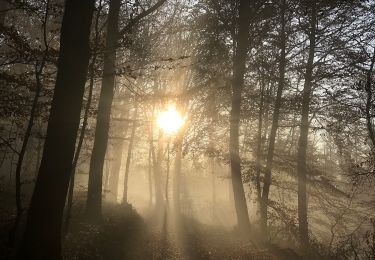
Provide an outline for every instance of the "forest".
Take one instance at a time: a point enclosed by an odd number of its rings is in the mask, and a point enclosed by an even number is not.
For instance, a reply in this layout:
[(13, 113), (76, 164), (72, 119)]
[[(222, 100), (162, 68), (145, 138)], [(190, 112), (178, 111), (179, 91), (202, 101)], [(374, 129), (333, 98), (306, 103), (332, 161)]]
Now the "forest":
[(213, 259), (246, 259), (375, 260), (375, 0), (0, 0), (0, 259), (36, 260)]

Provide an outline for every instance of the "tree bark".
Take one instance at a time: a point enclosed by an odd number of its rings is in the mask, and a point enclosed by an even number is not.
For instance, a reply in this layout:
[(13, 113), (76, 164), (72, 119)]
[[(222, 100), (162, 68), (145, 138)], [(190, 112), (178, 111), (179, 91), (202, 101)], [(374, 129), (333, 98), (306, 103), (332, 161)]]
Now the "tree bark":
[(374, 51), (371, 61), (370, 67), (367, 74), (367, 77), (365, 89), (367, 94), (365, 111), (366, 121), (369, 137), (372, 143), (372, 149), (375, 154), (375, 132), (374, 127), (372, 123), (372, 118), (371, 111), (373, 104), (373, 96), (372, 87), (373, 89), (372, 82), (372, 76), (375, 60), (375, 48)]
[(75, 152), (73, 161), (68, 193), (66, 214), (65, 218), (64, 229), (63, 234), (66, 235), (68, 231), (69, 227), (69, 223), (71, 216), (71, 212), (73, 201), (73, 197), (75, 181), (75, 173), (81, 150), (85, 136), (86, 128), (87, 128), (90, 109), (92, 100), (94, 85), (95, 69), (95, 65), (97, 57), (97, 50), (99, 42), (99, 23), (100, 11), (102, 7), (102, 0), (100, 0), (98, 10), (96, 14), (95, 21), (95, 25), (94, 48), (92, 52), (94, 52), (89, 69), (90, 79), (88, 89), (88, 97), (84, 113), (84, 116), (80, 133), (79, 138), (78, 144)]
[(7, 12), (8, 7), (9, 9), (9, 4), (7, 0), (0, 0), (0, 25), (1, 27), (5, 25), (5, 21)]
[(78, 161), (83, 143), (88, 122), (89, 112), (91, 105), (94, 83), (94, 69), (96, 58), (96, 53), (92, 60), (90, 67), (90, 77), (89, 90), (87, 102), (84, 113), (84, 116), (77, 146), (72, 165), (72, 170), (71, 174), (68, 194), (67, 203), (67, 207), (65, 220), (64, 227), (64, 234), (66, 234), (69, 228), (69, 223), (71, 216), (71, 212), (73, 201), (73, 197), (75, 181), (75, 174)]
[(298, 190), (298, 218), (299, 224), (300, 246), (302, 251), (307, 253), (309, 246), (308, 230), (307, 207), (307, 186), (306, 182), (307, 168), (306, 163), (308, 139), (309, 123), (309, 112), (312, 93), (312, 86), (314, 63), (315, 50), (317, 17), (316, 2), (312, 2), (310, 7), (311, 11), (309, 38), (309, 52), (304, 79), (305, 79), (302, 97), (302, 105), (300, 129), (300, 134), (298, 146), (297, 157)]
[(38, 132), (37, 140), (38, 138), (36, 150), (37, 156), (36, 154), (35, 169), (34, 173), (35, 175), (35, 180), (37, 177), (38, 173), (41, 159), (42, 151), (42, 145), (43, 143), (41, 134), (42, 132), (42, 119), (40, 119), (39, 121)]
[(62, 24), (58, 68), (55, 90), (52, 102), (42, 160), (30, 205), (24, 235), (17, 255), (17, 259), (62, 259), (61, 252), (61, 230), (63, 211), (68, 188), (77, 135), (80, 119), (80, 115), (89, 59), (89, 38), (91, 22), (94, 9), (95, 0), (81, 1), (67, 0)]
[(98, 109), (96, 128), (94, 142), (90, 164), (88, 189), (88, 193), (86, 205), (86, 214), (89, 219), (94, 221), (99, 219), (101, 216), (103, 169), (108, 140), (108, 136), (112, 103), (114, 94), (115, 82), (116, 50), (118, 38), (118, 22), (121, 0), (111, 0), (109, 7), (106, 42), (106, 46), (104, 56), (103, 74), (101, 90)]
[(233, 65), (232, 92), (230, 119), (230, 153), (231, 173), (235, 205), (239, 229), (243, 231), (246, 235), (250, 230), (250, 224), (246, 200), (241, 173), (241, 162), (239, 152), (239, 130), (241, 103), (242, 99), (241, 96), (244, 83), (244, 77), (246, 66), (246, 60), (249, 41), (249, 32), (250, 16), (249, 18), (250, 10), (250, 1), (245, 0), (241, 0), (239, 6), (239, 27), (236, 52)]
[(285, 80), (286, 54), (286, 41), (285, 24), (285, 20), (286, 0), (281, 0), (280, 17), (281, 28), (280, 33), (280, 49), (279, 72), (278, 86), (277, 93), (274, 108), (272, 124), (269, 139), (266, 165), (262, 195), (261, 202), (261, 226), (262, 232), (265, 236), (267, 233), (267, 218), (268, 220), (267, 212), (269, 191), (271, 183), (271, 174), (273, 162), (274, 153), (276, 136), (277, 132), (280, 113), (282, 95)]
[(112, 156), (113, 156), (111, 152), (114, 150), (112, 149), (108, 149), (106, 153), (106, 155), (104, 165), (104, 171), (103, 173), (104, 177), (103, 188), (103, 192), (102, 194), (104, 199), (105, 199), (108, 191), (109, 180), (109, 176), (111, 171), (113, 158)]
[(255, 169), (256, 179), (256, 185), (258, 200), (260, 204), (261, 202), (261, 183), (260, 179), (261, 171), (261, 160), (262, 144), (263, 140), (262, 135), (263, 124), (264, 110), (264, 96), (265, 96), (264, 92), (265, 86), (264, 78), (264, 74), (262, 71), (261, 80), (260, 101), (258, 117), (258, 127), (257, 140), (256, 161)]

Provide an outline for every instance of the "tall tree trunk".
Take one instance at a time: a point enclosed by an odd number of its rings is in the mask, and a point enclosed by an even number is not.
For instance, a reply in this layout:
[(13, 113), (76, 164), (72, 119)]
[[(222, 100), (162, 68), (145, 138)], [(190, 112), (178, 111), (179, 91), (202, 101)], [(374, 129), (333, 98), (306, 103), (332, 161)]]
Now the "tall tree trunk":
[(239, 6), (239, 27), (236, 52), (233, 65), (232, 94), (230, 118), (230, 153), (231, 173), (235, 205), (239, 229), (243, 231), (245, 235), (250, 229), (250, 224), (246, 200), (241, 173), (241, 164), (239, 152), (239, 130), (241, 103), (242, 99), (241, 97), (244, 81), (244, 75), (246, 67), (246, 60), (249, 41), (248, 36), (249, 38), (250, 8), (250, 1), (245, 0), (241, 0)]
[(212, 220), (215, 224), (215, 222), (217, 218), (217, 200), (216, 181), (216, 177), (215, 160), (215, 156), (212, 156), (211, 155), (209, 164), (210, 164), (211, 175), (211, 179), (212, 197)]
[(99, 38), (99, 19), (100, 15), (99, 13), (102, 7), (102, 0), (100, 0), (98, 10), (100, 10), (96, 13), (95, 22), (94, 50), (90, 52), (94, 52), (89, 69), (90, 79), (88, 89), (88, 95), (87, 102), (85, 108), (83, 120), (78, 143), (74, 156), (72, 165), (72, 169), (69, 186), (67, 202), (67, 206), (65, 218), (63, 234), (66, 235), (69, 228), (69, 222), (71, 217), (71, 213), (73, 201), (73, 197), (75, 181), (75, 177), (76, 169), (80, 154), (83, 143), (85, 136), (86, 129), (88, 124), (89, 113), (91, 105), (93, 93), (94, 85), (95, 69), (95, 65), (97, 57), (97, 50)]
[(310, 19), (309, 44), (309, 52), (304, 79), (305, 79), (302, 97), (302, 105), (300, 129), (300, 133), (297, 156), (298, 191), (298, 216), (299, 226), (300, 244), (302, 252), (308, 252), (309, 243), (308, 234), (307, 205), (307, 186), (306, 182), (307, 168), (306, 163), (308, 139), (309, 123), (309, 112), (312, 93), (312, 86), (314, 62), (315, 50), (317, 16), (316, 3), (315, 1), (311, 3), (310, 9), (311, 15)]
[(35, 166), (35, 178), (36, 178), (38, 173), (41, 159), (42, 151), (42, 134), (41, 136), (42, 130), (42, 121), (40, 118), (39, 123), (39, 127), (38, 131), (36, 153), (37, 153), (36, 157)]
[(108, 149), (106, 155), (104, 165), (104, 171), (103, 173), (104, 177), (104, 181), (102, 187), (103, 185), (103, 198), (106, 198), (106, 195), (108, 191), (109, 180), (110, 170), (111, 172), (113, 158), (111, 153), (113, 149)]
[(372, 143), (372, 148), (374, 154), (375, 152), (375, 132), (374, 127), (372, 123), (372, 119), (371, 112), (373, 104), (373, 92), (372, 87), (373, 89), (372, 82), (372, 76), (375, 60), (375, 49), (374, 47), (374, 52), (371, 61), (370, 67), (367, 74), (367, 77), (365, 89), (367, 94), (366, 103), (365, 113), (367, 126), (369, 137)]
[(78, 161), (83, 143), (88, 122), (89, 112), (91, 105), (92, 97), (93, 93), (94, 79), (94, 66), (96, 58), (96, 54), (92, 61), (90, 68), (90, 78), (88, 98), (84, 113), (84, 116), (77, 146), (72, 165), (72, 170), (70, 180), (68, 195), (67, 202), (67, 206), (64, 227), (64, 234), (66, 234), (69, 228), (69, 223), (71, 216), (71, 212), (73, 201), (73, 197), (75, 181), (75, 174)]
[(151, 208), (153, 200), (152, 185), (152, 165), (153, 167), (152, 160), (152, 156), (153, 138), (153, 131), (152, 126), (153, 122), (151, 120), (150, 126), (149, 139), (149, 143), (148, 162), (148, 170), (149, 190), (149, 205)]
[(285, 24), (285, 20), (286, 0), (281, 0), (280, 17), (281, 22), (280, 39), (280, 49), (279, 72), (278, 86), (277, 93), (274, 108), (272, 124), (269, 138), (267, 158), (264, 180), (262, 196), (261, 201), (261, 224), (262, 232), (266, 237), (267, 231), (267, 212), (269, 191), (271, 183), (271, 174), (273, 162), (274, 153), (276, 136), (277, 132), (280, 113), (282, 94), (284, 86), (285, 78), (286, 54), (286, 41)]
[(264, 96), (265, 96), (264, 92), (265, 86), (264, 74), (265, 73), (261, 72), (261, 84), (260, 97), (260, 101), (258, 117), (258, 125), (257, 140), (256, 161), (255, 169), (256, 179), (256, 185), (258, 200), (259, 203), (261, 203), (261, 183), (260, 179), (261, 171), (261, 155), (263, 138), (262, 137), (263, 122), (264, 112)]
[(168, 197), (169, 189), (169, 182), (170, 164), (170, 136), (168, 136), (167, 139), (167, 146), (166, 150), (167, 154), (166, 167), (166, 174), (165, 187), (164, 193), (165, 191), (165, 199), (167, 207), (169, 206), (169, 195)]
[[(118, 126), (122, 129), (121, 133), (121, 137), (125, 137), (124, 138), (120, 138), (113, 146), (113, 156), (114, 161), (113, 162), (113, 166), (110, 173), (109, 180), (109, 199), (114, 202), (117, 203), (120, 172), (124, 154), (123, 155), (124, 148), (124, 144), (128, 133), (129, 125), (129, 119), (128, 121), (129, 112), (127, 108), (125, 112), (119, 114), (120, 118), (124, 117), (125, 121)], [(128, 103), (128, 99), (126, 97), (126, 103)]]
[(173, 199), (175, 216), (178, 217), (180, 216), (180, 209), (181, 187), (181, 176), (182, 154), (182, 148), (184, 133), (185, 128), (183, 126), (178, 132), (177, 137), (176, 135), (175, 148), (176, 154), (174, 166), (173, 187)]
[[(154, 139), (153, 141), (154, 135), (154, 120), (155, 104), (153, 104), (151, 117), (150, 121), (149, 136), (149, 151), (148, 164), (149, 184), (150, 206), (151, 206), (153, 201), (152, 186), (152, 172), (153, 172), (155, 176), (156, 165), (156, 161), (155, 157), (154, 144), (153, 145)], [(155, 198), (156, 196), (156, 187), (155, 189)]]
[(89, 59), (89, 38), (91, 22), (94, 9), (95, 0), (81, 1), (67, 0), (62, 24), (58, 68), (55, 90), (52, 102), (43, 155), (28, 213), (24, 236), (18, 252), (17, 259), (62, 259), (61, 252), (61, 231), (63, 212), (71, 171), (76, 139), (80, 121), (80, 115)]
[(274, 82), (270, 81), (272, 82), (267, 82), (266, 86), (265, 84), (264, 103), (263, 107), (264, 113), (262, 117), (263, 125), (262, 134), (262, 145), (267, 146), (268, 138), (269, 138), (268, 131), (270, 124), (269, 116), (270, 112), (271, 102), (271, 96), (273, 92), (274, 88)]
[(114, 94), (115, 82), (116, 51), (118, 36), (118, 22), (121, 0), (111, 0), (109, 7), (106, 42), (106, 46), (104, 56), (103, 75), (102, 84), (98, 108), (98, 112), (94, 142), (90, 164), (88, 189), (88, 193), (86, 207), (86, 214), (89, 219), (96, 220), (101, 217), (101, 216), (103, 169), (108, 140), (108, 136), (112, 103)]
[(209, 137), (208, 135), (209, 140), (208, 149), (209, 165), (211, 173), (211, 178), (212, 200), (212, 220), (215, 221), (217, 216), (216, 211), (217, 202), (216, 189), (216, 183), (215, 160), (215, 146), (214, 142), (215, 138), (214, 133), (215, 135), (215, 128), (217, 123), (218, 117), (216, 109), (216, 104), (215, 93), (216, 89), (211, 85), (212, 90), (211, 95), (208, 106), (209, 106), (209, 112), (211, 119), (211, 124), (208, 133)]
[(164, 200), (163, 199), (162, 183), (161, 172), (161, 163), (163, 159), (163, 144), (164, 138), (163, 133), (160, 129), (159, 131), (158, 138), (158, 148), (156, 156), (154, 148), (152, 152), (153, 154), (154, 170), (155, 190), (155, 207), (160, 209), (163, 205)]
[(126, 165), (124, 180), (124, 187), (122, 204), (125, 205), (128, 203), (128, 182), (129, 174), (131, 159), (132, 152), (134, 143), (136, 127), (137, 127), (137, 123), (138, 105), (137, 100), (135, 100), (135, 107), (133, 116), (132, 121), (132, 129), (128, 150)]
[[(118, 140), (113, 146), (113, 154), (114, 158), (112, 170), (111, 170), (109, 178), (109, 192), (108, 196), (109, 200), (113, 202), (117, 202), (118, 192), (118, 184), (119, 180), (120, 172), (123, 156), (124, 144), (124, 140)], [(124, 138), (127, 134), (123, 134)], [(128, 131), (124, 131), (124, 133), (126, 132)]]

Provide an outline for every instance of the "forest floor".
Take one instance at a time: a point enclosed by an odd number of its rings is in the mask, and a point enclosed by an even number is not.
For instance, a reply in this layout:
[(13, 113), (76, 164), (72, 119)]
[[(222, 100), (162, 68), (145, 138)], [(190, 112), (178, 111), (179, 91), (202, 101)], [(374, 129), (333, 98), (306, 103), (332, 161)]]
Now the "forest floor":
[(184, 218), (179, 224), (178, 232), (174, 227), (175, 221), (168, 219), (169, 214), (155, 214), (151, 213), (146, 217), (142, 218), (135, 210), (130, 207), (116, 206), (108, 204), (103, 208), (105, 217), (100, 225), (90, 225), (77, 218), (72, 218), (71, 231), (67, 236), (65, 242), (65, 259), (109, 259), (113, 260), (130, 259), (185, 259), (189, 260), (202, 259), (248, 259), (270, 260), (283, 259), (300, 259), (297, 255), (290, 250), (285, 250), (274, 248), (261, 249), (250, 243), (246, 243), (239, 239), (236, 230), (228, 231), (222, 228), (202, 224), (192, 219)]
[[(246, 243), (239, 239), (236, 230), (229, 231), (220, 227), (204, 225), (192, 219), (184, 218), (180, 221), (177, 233), (174, 227), (175, 223), (172, 219), (168, 219), (169, 214), (157, 214), (150, 213), (146, 216), (141, 217), (131, 206), (127, 207), (105, 203), (103, 207), (103, 218), (99, 224), (89, 224), (83, 217), (83, 205), (77, 204), (74, 209), (74, 214), (70, 222), (69, 231), (65, 237), (64, 244), (64, 260), (89, 260), (93, 259), (116, 260), (181, 259), (193, 260), (197, 259), (241, 259), (254, 260), (299, 259), (297, 255), (290, 250), (285, 250), (274, 248), (258, 248), (252, 243)], [(7, 231), (11, 223), (8, 217), (1, 219), (0, 233), (1, 237), (0, 246), (0, 259), (10, 259), (14, 252), (6, 246)]]

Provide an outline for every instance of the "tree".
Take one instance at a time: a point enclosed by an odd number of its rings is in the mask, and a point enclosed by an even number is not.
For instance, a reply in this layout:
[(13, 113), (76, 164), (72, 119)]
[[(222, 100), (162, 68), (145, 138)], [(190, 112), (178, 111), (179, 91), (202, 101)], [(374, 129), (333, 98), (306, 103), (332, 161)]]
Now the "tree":
[(246, 60), (249, 41), (249, 29), (250, 19), (249, 15), (250, 11), (250, 2), (246, 0), (241, 0), (239, 6), (239, 25), (237, 39), (237, 46), (234, 58), (233, 65), (232, 92), (230, 119), (230, 157), (232, 181), (237, 218), (239, 229), (245, 233), (250, 231), (250, 224), (246, 200), (241, 173), (241, 161), (239, 151), (239, 131), (241, 102), (241, 95), (244, 83), (244, 77), (246, 66)]
[(93, 15), (95, 0), (81, 1), (67, 0), (62, 24), (58, 68), (55, 88), (48, 125), (43, 155), (28, 213), (24, 236), (18, 254), (17, 259), (62, 259), (61, 252), (61, 231), (63, 211), (68, 188), (77, 135), (80, 119), (80, 115), (89, 59), (89, 40), (91, 21)]
[(87, 216), (93, 220), (98, 219), (101, 215), (102, 187), (102, 180), (104, 160), (107, 148), (110, 119), (112, 103), (114, 94), (115, 82), (116, 56), (116, 51), (119, 44), (119, 39), (127, 34), (137, 22), (160, 7), (166, 0), (160, 0), (148, 9), (142, 12), (137, 16), (129, 21), (127, 25), (119, 31), (118, 27), (120, 6), (121, 6), (121, 0), (111, 0), (109, 8), (106, 43), (104, 58), (102, 85), (99, 102), (96, 128), (93, 149), (90, 164), (89, 178), (88, 195), (86, 206), (86, 210)]
[(133, 148), (135, 140), (135, 132), (137, 127), (138, 121), (137, 123), (138, 109), (138, 102), (135, 98), (135, 106), (132, 121), (132, 127), (130, 141), (128, 147), (128, 151), (126, 163), (124, 181), (124, 188), (122, 204), (127, 206), (128, 202), (128, 181), (130, 169), (131, 158), (133, 150)]
[(155, 190), (155, 208), (158, 208), (160, 211), (164, 205), (162, 181), (162, 165), (161, 165), (164, 159), (163, 153), (164, 147), (163, 142), (164, 144), (164, 136), (163, 131), (159, 128), (158, 134), (158, 138), (157, 151), (156, 155), (154, 154), (153, 153), (154, 169)]
[(87, 102), (84, 111), (83, 119), (78, 141), (72, 164), (72, 171), (70, 179), (67, 201), (67, 205), (65, 217), (64, 228), (64, 235), (66, 234), (69, 228), (69, 222), (71, 217), (71, 213), (73, 204), (73, 197), (75, 181), (76, 171), (84, 139), (85, 139), (86, 129), (88, 125), (89, 116), (93, 95), (94, 87), (95, 67), (96, 61), (98, 57), (97, 50), (99, 43), (99, 20), (100, 14), (102, 7), (102, 3), (100, 0), (99, 4), (95, 19), (94, 28), (94, 42), (93, 51), (94, 53), (91, 58), (91, 62), (89, 66), (89, 76), (88, 93)]
[(109, 127), (112, 102), (114, 94), (115, 80), (116, 52), (118, 37), (118, 22), (121, 3), (121, 0), (111, 0), (109, 6), (109, 10), (107, 26), (106, 43), (104, 54), (104, 59), (102, 84), (98, 108), (97, 122), (96, 125), (94, 142), (90, 164), (89, 176), (88, 193), (86, 205), (86, 211), (87, 217), (93, 220), (96, 220), (101, 217), (102, 187), (102, 181), (104, 161), (105, 155), (107, 148)]
[(304, 86), (302, 94), (302, 107), (301, 114), (300, 133), (298, 145), (297, 160), (298, 188), (298, 218), (300, 242), (301, 250), (306, 253), (309, 246), (307, 211), (307, 192), (306, 188), (307, 184), (306, 182), (307, 170), (306, 162), (308, 141), (309, 122), (310, 103), (312, 92), (314, 61), (315, 51), (316, 34), (317, 14), (317, 5), (315, 0), (308, 5), (310, 17), (309, 18), (309, 28), (308, 32), (309, 44), (308, 59), (306, 64), (306, 68), (304, 76)]
[(374, 106), (373, 101), (373, 92), (374, 90), (372, 76), (373, 71), (375, 62), (375, 47), (373, 47), (373, 52), (370, 64), (370, 67), (367, 72), (365, 90), (367, 95), (366, 99), (365, 114), (366, 118), (366, 122), (369, 138), (371, 140), (373, 153), (374, 151), (375, 153), (375, 132), (374, 127), (372, 121), (373, 116), (371, 112), (373, 110), (372, 107)]
[(46, 3), (45, 13), (43, 21), (43, 33), (44, 53), (42, 58), (40, 61), (36, 61), (35, 68), (36, 88), (29, 119), (23, 140), (21, 149), (18, 155), (18, 158), (15, 175), (16, 181), (15, 183), (16, 187), (16, 204), (17, 210), (16, 219), (13, 227), (10, 233), (9, 237), (9, 241), (12, 245), (14, 242), (14, 236), (17, 231), (18, 227), (23, 211), (21, 193), (22, 184), (21, 181), (21, 172), (25, 155), (33, 126), (36, 115), (37, 117), (37, 112), (38, 102), (42, 88), (41, 76), (43, 72), (48, 54), (49, 47), (47, 41), (47, 21), (49, 13), (49, 0)]
[(286, 24), (285, 19), (286, 5), (286, 0), (280, 0), (280, 25), (281, 23), (279, 45), (280, 50), (279, 67), (279, 74), (277, 92), (274, 108), (273, 115), (272, 124), (269, 137), (267, 157), (266, 167), (265, 172), (263, 184), (263, 188), (261, 202), (261, 226), (263, 234), (266, 235), (267, 219), (267, 207), (269, 191), (271, 183), (271, 174), (274, 154), (276, 137), (278, 126), (280, 113), (282, 94), (285, 82), (286, 56), (286, 37), (285, 26)]
[(181, 209), (181, 176), (182, 159), (183, 155), (182, 153), (183, 145), (183, 140), (186, 129), (185, 125), (180, 129), (179, 129), (176, 135), (175, 142), (175, 157), (173, 173), (173, 206), (176, 219), (180, 217)]

